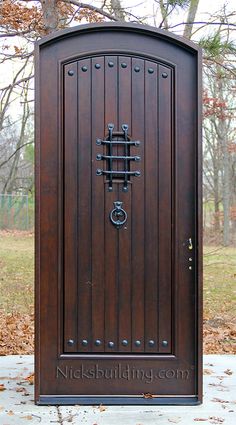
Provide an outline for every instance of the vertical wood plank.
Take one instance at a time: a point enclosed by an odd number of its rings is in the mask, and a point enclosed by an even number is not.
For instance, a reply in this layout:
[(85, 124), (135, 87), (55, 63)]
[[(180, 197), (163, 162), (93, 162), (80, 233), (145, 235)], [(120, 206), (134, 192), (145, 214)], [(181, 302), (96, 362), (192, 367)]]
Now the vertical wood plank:
[(97, 153), (100, 153), (100, 146), (96, 145), (96, 138), (103, 138), (105, 134), (104, 123), (104, 57), (96, 57), (91, 60), (92, 84), (92, 120), (91, 124), (92, 130), (92, 138), (91, 136), (92, 150), (91, 164), (92, 170), (92, 244), (91, 248), (92, 252), (92, 333), (93, 351), (99, 352), (104, 350), (104, 263), (105, 262), (104, 253), (104, 177), (95, 175), (99, 164), (96, 160)]
[[(158, 121), (158, 101), (157, 84), (159, 76), (157, 64), (149, 61), (145, 61), (145, 352), (156, 352), (158, 345), (158, 334), (157, 330), (158, 322), (158, 306), (157, 302), (158, 292), (158, 250), (162, 248), (158, 246), (158, 187), (159, 183), (158, 178)], [(162, 125), (163, 117), (159, 124)]]
[[(105, 209), (104, 213), (105, 239), (105, 248), (104, 255), (106, 260), (105, 265), (105, 351), (110, 352), (117, 351), (118, 343), (118, 276), (117, 250), (118, 236), (118, 230), (111, 224), (109, 217), (111, 211), (114, 207), (114, 202), (117, 200), (116, 183), (113, 184), (113, 192), (108, 192), (108, 183), (105, 182), (104, 188), (105, 192)], [(115, 130), (117, 130), (118, 118), (117, 112), (118, 108), (118, 100), (117, 93), (118, 89), (117, 72), (117, 56), (105, 56), (105, 119), (106, 133), (107, 131), (107, 124), (112, 122), (115, 126)], [(102, 166), (105, 167), (106, 161), (103, 161)], [(104, 153), (106, 153), (106, 148), (104, 148)], [(112, 341), (114, 346), (111, 345)]]
[(144, 60), (133, 58), (132, 61), (132, 140), (140, 140), (140, 147), (132, 146), (131, 151), (133, 155), (138, 155), (142, 158), (140, 162), (131, 162), (131, 170), (139, 170), (141, 173), (140, 177), (132, 177), (132, 266), (132, 351), (137, 352), (144, 352), (144, 295), (145, 273), (144, 255), (145, 245), (145, 235), (144, 231), (145, 219), (145, 214), (144, 205), (145, 199), (144, 194), (145, 174), (147, 171), (145, 168), (145, 148), (146, 142), (144, 138), (145, 131), (144, 126)]
[(77, 91), (77, 62), (64, 66), (64, 185), (65, 189), (64, 196), (64, 271), (64, 280), (65, 284), (64, 291), (64, 348), (65, 352), (72, 352), (76, 351), (77, 343), (77, 262), (77, 246), (76, 242), (77, 228), (77, 165), (77, 107), (75, 94)]
[(171, 71), (169, 68), (159, 65), (159, 120), (160, 124), (159, 129), (159, 163), (158, 167), (159, 195), (158, 197), (159, 201), (159, 305), (158, 309), (159, 315), (159, 353), (170, 353), (172, 348), (171, 334), (172, 328), (171, 324), (172, 318), (171, 312), (172, 292), (172, 233), (172, 216), (171, 212), (172, 206), (171, 180), (172, 158), (172, 135), (171, 131), (172, 127), (172, 83), (171, 85), (172, 77)]
[[(131, 350), (131, 322), (132, 318), (131, 313), (131, 274), (132, 276), (131, 262), (131, 208), (130, 204), (131, 200), (131, 189), (129, 184), (128, 192), (122, 192), (123, 184), (117, 184), (118, 194), (118, 200), (123, 201), (123, 207), (126, 211), (128, 215), (127, 225), (124, 225), (118, 232), (119, 244), (118, 248), (119, 270), (119, 351), (123, 352)], [(119, 67), (119, 98), (118, 102), (119, 108), (119, 117), (118, 126), (120, 131), (122, 123), (128, 124), (130, 134), (131, 128), (131, 58), (120, 56), (118, 65)], [(124, 161), (120, 161), (117, 169), (124, 169)], [(124, 155), (124, 149), (119, 146), (118, 151), (119, 155)], [(122, 342), (123, 340), (127, 340), (129, 344), (125, 345)]]
[(90, 168), (91, 158), (91, 59), (85, 59), (78, 62), (78, 218), (78, 263), (79, 267), (78, 282), (78, 327), (79, 351), (85, 352), (90, 351), (92, 347), (91, 334), (91, 301), (92, 290), (91, 261), (91, 241), (92, 237), (91, 220), (91, 172)]

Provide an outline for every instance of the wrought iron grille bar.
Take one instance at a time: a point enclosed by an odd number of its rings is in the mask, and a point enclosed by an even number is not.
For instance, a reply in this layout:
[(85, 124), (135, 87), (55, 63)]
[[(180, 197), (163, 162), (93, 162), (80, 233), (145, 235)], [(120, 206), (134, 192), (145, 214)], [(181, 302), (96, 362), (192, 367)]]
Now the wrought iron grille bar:
[[(103, 175), (107, 175), (109, 179), (109, 185), (108, 190), (112, 192), (114, 179), (117, 176), (123, 177), (124, 181), (123, 190), (127, 193), (128, 189), (129, 176), (140, 176), (140, 170), (129, 171), (129, 161), (140, 161), (141, 157), (137, 155), (131, 156), (129, 152), (129, 145), (140, 146), (140, 141), (135, 141), (129, 140), (128, 131), (128, 124), (122, 124), (122, 132), (114, 132), (114, 124), (109, 122), (108, 127), (108, 136), (107, 140), (96, 139), (96, 145), (108, 145), (108, 154), (97, 154), (96, 159), (99, 160), (106, 160), (108, 165), (108, 170), (97, 169), (96, 174), (99, 176)], [(124, 170), (113, 170), (113, 160), (124, 160)], [(113, 155), (113, 145), (120, 145), (124, 146), (124, 155)], [(120, 140), (121, 137), (125, 140)]]

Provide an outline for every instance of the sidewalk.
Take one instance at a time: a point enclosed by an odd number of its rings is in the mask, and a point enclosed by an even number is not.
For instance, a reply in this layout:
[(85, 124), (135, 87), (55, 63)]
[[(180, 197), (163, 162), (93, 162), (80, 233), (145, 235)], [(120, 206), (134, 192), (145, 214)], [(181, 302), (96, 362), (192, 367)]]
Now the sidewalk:
[(37, 424), (44, 425), (56, 424), (69, 425), (167, 425), (172, 423), (181, 425), (202, 424), (213, 424), (236, 425), (236, 356), (230, 355), (205, 355), (204, 360), (204, 403), (200, 406), (149, 406), (73, 406), (61, 407), (35, 406), (33, 399), (33, 385), (25, 379), (33, 372), (33, 356), (10, 356), (0, 357), (0, 389), (7, 388), (0, 391), (0, 425), (7, 425)]

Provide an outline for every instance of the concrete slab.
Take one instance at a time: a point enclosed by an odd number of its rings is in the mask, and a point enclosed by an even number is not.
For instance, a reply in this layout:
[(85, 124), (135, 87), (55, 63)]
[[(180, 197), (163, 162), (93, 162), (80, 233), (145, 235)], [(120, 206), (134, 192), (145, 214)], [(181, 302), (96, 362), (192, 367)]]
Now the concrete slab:
[(200, 423), (208, 425), (213, 424), (236, 425), (236, 356), (228, 355), (206, 355), (204, 359), (204, 403), (200, 406), (118, 406), (61, 406), (57, 407), (41, 406), (35, 406), (33, 400), (33, 386), (25, 378), (33, 372), (33, 356), (10, 356), (0, 357), (0, 384), (4, 384), (6, 390), (0, 392), (0, 425), (10, 425), (35, 424), (48, 425), (52, 424), (73, 425), (157, 425), (164, 425), (173, 424), (188, 425)]

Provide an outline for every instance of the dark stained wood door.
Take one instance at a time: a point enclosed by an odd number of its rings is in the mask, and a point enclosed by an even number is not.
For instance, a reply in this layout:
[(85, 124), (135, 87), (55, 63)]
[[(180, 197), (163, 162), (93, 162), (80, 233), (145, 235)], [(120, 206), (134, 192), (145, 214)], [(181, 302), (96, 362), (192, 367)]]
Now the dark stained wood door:
[(198, 82), (199, 51), (190, 43), (184, 43), (177, 38), (136, 25), (103, 24), (66, 31), (56, 38), (47, 38), (38, 45), (37, 76), (37, 185), (36, 290), (36, 401), (40, 404), (106, 403), (195, 404), (201, 400), (201, 305), (200, 168)]
[[(171, 353), (172, 303), (172, 244), (173, 198), (171, 177), (172, 173), (172, 141), (171, 137), (173, 101), (172, 69), (164, 65), (132, 56), (106, 56), (83, 59), (64, 66), (64, 119), (65, 127), (64, 150), (65, 154), (64, 163), (64, 274), (64, 352), (154, 352)], [(118, 228), (109, 217), (116, 201), (122, 202), (122, 207), (128, 216), (126, 222)], [(121, 127), (125, 124), (129, 127), (126, 131), (129, 140), (125, 145), (125, 134)], [(109, 135), (108, 126), (112, 122), (112, 143), (108, 143)], [(127, 167), (127, 174), (121, 174)], [(109, 165), (112, 160), (111, 171)]]

